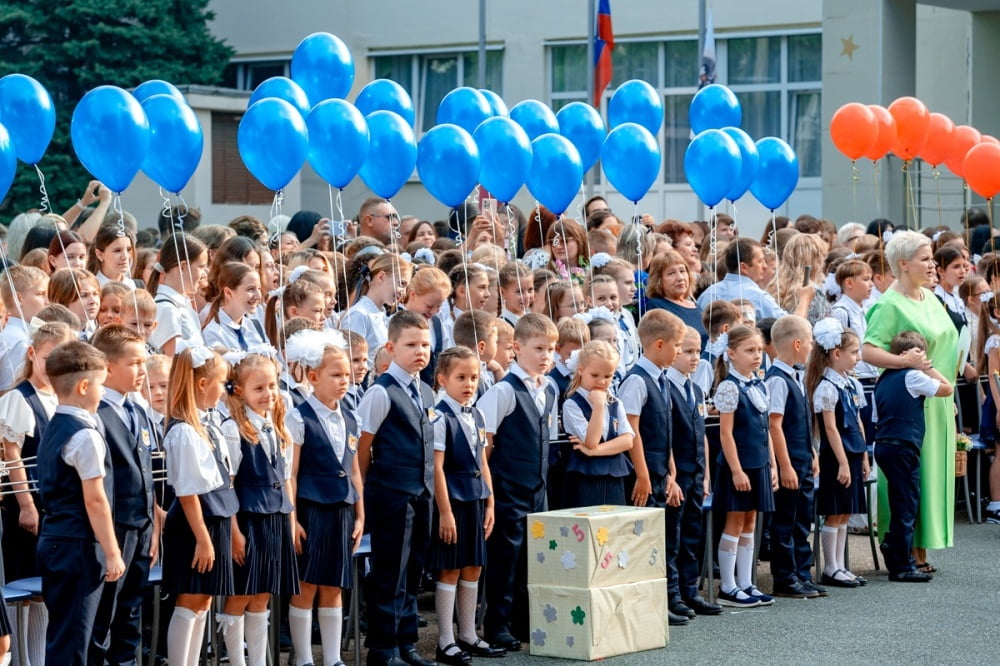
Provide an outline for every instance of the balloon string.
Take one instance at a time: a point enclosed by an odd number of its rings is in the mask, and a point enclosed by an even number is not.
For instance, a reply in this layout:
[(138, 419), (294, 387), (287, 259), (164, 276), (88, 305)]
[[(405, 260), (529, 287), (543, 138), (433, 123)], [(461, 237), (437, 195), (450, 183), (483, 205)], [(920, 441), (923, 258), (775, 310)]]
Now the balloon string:
[(881, 165), (878, 160), (873, 160), (873, 175), (875, 194), (875, 199), (876, 217), (881, 217), (881, 207), (880, 184), (880, 177)]
[(274, 222), (278, 253), (277, 266), (279, 274), (279, 301), (276, 314), (277, 334), (276, 346), (280, 354), (287, 345), (284, 334), (285, 316), (284, 300), (285, 272), (280, 237), (281, 233), (278, 218), (281, 213), (284, 196), (283, 190), (279, 189), (275, 191), (270, 210), (270, 221)]
[(903, 165), (902, 170), (905, 175), (905, 183), (907, 207), (907, 211), (909, 215), (908, 227), (913, 228), (919, 228), (915, 199), (912, 182), (912, 171), (909, 167), (911, 162), (907, 161)]
[(851, 160), (852, 176), (852, 186), (851, 190), (852, 196), (852, 219), (857, 221), (857, 203), (856, 201), (857, 185), (860, 178), (860, 173), (855, 160)]
[(936, 189), (937, 205), (939, 221), (939, 226), (943, 226), (942, 202), (941, 197), (940, 171), (936, 168), (932, 167), (932, 175), (935, 182)]
[(771, 247), (775, 257), (775, 272), (774, 283), (779, 305), (781, 304), (780, 289), (780, 280), (777, 278), (780, 274), (780, 259), (777, 244), (777, 232), (775, 211), (771, 209), (771, 222), (772, 228), (770, 232), (769, 245)]
[(50, 211), (50, 202), (46, 187), (45, 178), (43, 173), (37, 164), (34, 167), (39, 180), (40, 204), (41, 212), (43, 215)]

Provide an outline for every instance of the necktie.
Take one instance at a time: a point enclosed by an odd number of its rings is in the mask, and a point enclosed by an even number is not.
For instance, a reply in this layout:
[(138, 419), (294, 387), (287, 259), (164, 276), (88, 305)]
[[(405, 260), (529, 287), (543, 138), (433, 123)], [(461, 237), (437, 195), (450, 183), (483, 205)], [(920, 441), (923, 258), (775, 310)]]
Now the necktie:
[(138, 421), (136, 411), (136, 407), (132, 399), (126, 398), (123, 403), (123, 408), (127, 418), (126, 424), (132, 435), (138, 439), (140, 435), (138, 427)]
[(472, 414), (472, 407), (463, 405), (461, 408), (461, 412), (464, 414)]
[(419, 390), (417, 386), (417, 380), (413, 379), (408, 385), (408, 389), (412, 400), (419, 411), (423, 410), (422, 402)]
[(246, 351), (248, 347), (245, 336), (243, 332), (242, 327), (235, 327), (234, 329), (240, 349)]
[(668, 393), (667, 377), (666, 372), (661, 372), (658, 381), (659, 387), (663, 395), (666, 396)]
[(273, 433), (273, 427), (268, 423), (261, 428), (261, 431), (265, 439), (272, 465), (275, 464), (277, 456), (277, 448), (275, 439)]
[(695, 396), (693, 389), (693, 382), (689, 377), (685, 382), (685, 392), (687, 401), (689, 406), (692, 410), (696, 409), (696, 405)]

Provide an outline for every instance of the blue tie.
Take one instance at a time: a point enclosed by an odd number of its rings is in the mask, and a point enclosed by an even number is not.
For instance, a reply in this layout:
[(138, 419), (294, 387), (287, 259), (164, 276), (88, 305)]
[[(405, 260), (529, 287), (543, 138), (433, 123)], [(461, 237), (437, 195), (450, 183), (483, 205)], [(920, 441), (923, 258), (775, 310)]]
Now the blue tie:
[(420, 393), (417, 387), (417, 380), (413, 379), (408, 385), (408, 389), (412, 399), (419, 412), (420, 411), (423, 411), (423, 407), (421, 398)]
[(126, 398), (123, 403), (123, 408), (127, 417), (127, 426), (132, 435), (138, 440), (140, 436), (138, 429), (138, 421), (136, 413), (136, 408), (132, 400)]
[(686, 393), (687, 401), (691, 409), (694, 410), (696, 409), (696, 403), (693, 388), (693, 383), (690, 378), (685, 381), (685, 389)]
[(248, 346), (241, 326), (233, 329), (237, 337), (238, 343), (242, 351), (246, 351), (248, 348)]
[(667, 376), (665, 371), (660, 373), (658, 381), (661, 392), (666, 398), (668, 391)]

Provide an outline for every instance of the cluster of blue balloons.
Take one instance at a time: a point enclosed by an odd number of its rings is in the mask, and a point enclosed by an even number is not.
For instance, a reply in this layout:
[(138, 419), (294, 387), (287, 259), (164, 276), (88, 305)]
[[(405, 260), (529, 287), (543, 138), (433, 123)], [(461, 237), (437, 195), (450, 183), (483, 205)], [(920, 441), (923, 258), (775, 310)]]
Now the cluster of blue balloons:
[(725, 198), (734, 203), (749, 190), (760, 203), (772, 211), (784, 204), (797, 185), (799, 172), (797, 156), (788, 144), (779, 138), (769, 137), (755, 141), (739, 127), (742, 121), (742, 109), (734, 93), (726, 87), (718, 84), (711, 84), (698, 92), (692, 100), (689, 115), (692, 132), (697, 133), (685, 152), (684, 167), (688, 183), (703, 202), (713, 208)]
[(19, 73), (0, 77), (0, 151), (0, 200), (7, 195), (16, 173), (17, 159), (35, 166), (44, 155), (53, 136), (56, 121), (54, 104), (47, 90), (35, 78)]

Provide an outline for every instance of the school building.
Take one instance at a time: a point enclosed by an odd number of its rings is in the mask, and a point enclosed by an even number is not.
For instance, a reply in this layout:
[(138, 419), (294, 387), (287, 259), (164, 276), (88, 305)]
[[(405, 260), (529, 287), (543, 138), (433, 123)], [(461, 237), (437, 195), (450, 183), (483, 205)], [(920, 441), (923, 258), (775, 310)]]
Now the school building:
[[(921, 224), (958, 224), (959, 213), (971, 200), (959, 180), (944, 169), (937, 176), (927, 167), (904, 174), (899, 160), (891, 158), (878, 169), (859, 163), (857, 170), (833, 147), (828, 134), (830, 118), (839, 106), (850, 101), (887, 105), (900, 96), (913, 95), (959, 124), (971, 124), (986, 134), (1000, 135), (1000, 90), (994, 83), (996, 62), (1000, 62), (1000, 0), (770, 0), (706, 0), (714, 25), (718, 82), (733, 88), (743, 105), (743, 128), (756, 139), (773, 135), (787, 140), (799, 156), (801, 176), (796, 192), (778, 214), (819, 214), (838, 223), (884, 217), (903, 222), (915, 207)], [(267, 219), (273, 198), (242, 168), (236, 146), (236, 128), (250, 91), (269, 76), (287, 75), (296, 43), (314, 31), (337, 34), (351, 49), (357, 70), (351, 99), (374, 78), (392, 78), (409, 90), (415, 105), (417, 136), (433, 126), (438, 101), (451, 89), (464, 85), (495, 90), (510, 105), (533, 97), (557, 109), (568, 102), (587, 99), (587, 0), (426, 0), (417, 3), (400, 0), (213, 0), (214, 32), (236, 49), (223, 89), (191, 87), (185, 90), (205, 129), (206, 147), (201, 167), (184, 194), (189, 204), (201, 207), (209, 221), (222, 222), (249, 210)], [(657, 218), (698, 219), (706, 214), (683, 178), (683, 155), (690, 138), (687, 109), (697, 89), (699, 66), (699, 0), (611, 0), (614, 75), (601, 106), (605, 107), (617, 84), (636, 77), (649, 81), (663, 96), (665, 119), (658, 136), (663, 156), (661, 174), (638, 209)], [(285, 193), (284, 212), (306, 208), (330, 215), (331, 199), (327, 185), (307, 166)], [(422, 189), (415, 174), (393, 201), (400, 212), (441, 220), (445, 209)], [(748, 194), (737, 203), (737, 219), (746, 234), (758, 236), (769, 214)], [(605, 194), (621, 217), (631, 217), (632, 209), (594, 169), (592, 192)], [(351, 217), (370, 192), (358, 178), (343, 192), (345, 214)], [(485, 5), (486, 81), (478, 81), (480, 5)], [(148, 201), (156, 187), (138, 178), (125, 200)], [(525, 187), (515, 201), (526, 210), (535, 203)], [(911, 206), (904, 182), (908, 175), (913, 193)]]

